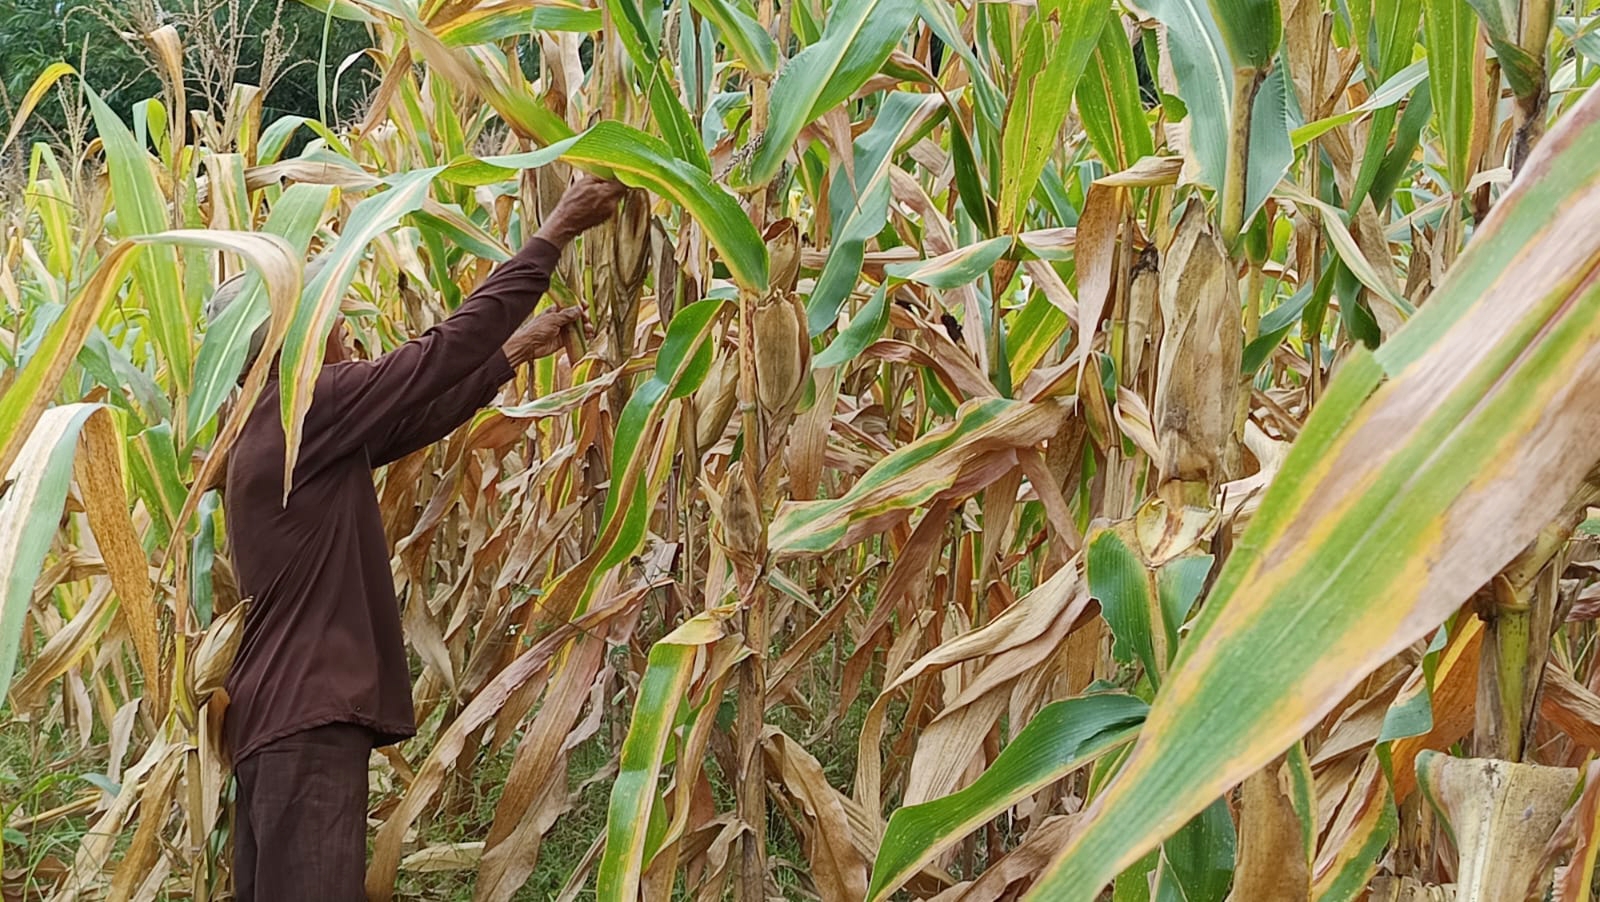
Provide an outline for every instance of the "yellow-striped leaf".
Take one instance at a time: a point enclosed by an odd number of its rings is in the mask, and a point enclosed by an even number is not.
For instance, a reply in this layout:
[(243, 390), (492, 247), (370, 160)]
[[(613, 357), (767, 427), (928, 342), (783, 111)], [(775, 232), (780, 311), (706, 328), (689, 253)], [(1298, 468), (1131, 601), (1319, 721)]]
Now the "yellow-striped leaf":
[(1600, 95), (1589, 94), (1544, 140), (1424, 309), (1377, 352), (1349, 356), (1317, 406), (1218, 580), (1124, 768), (1088, 811), (1088, 820), (1033, 889), (1033, 899), (1085, 900), (1195, 813), (1286, 749), (1376, 667), (1431, 631), (1506, 563), (1558, 512), (1599, 458), (1600, 409), (1591, 402), (1600, 390), (1600, 234), (1589, 226), (1600, 207)]

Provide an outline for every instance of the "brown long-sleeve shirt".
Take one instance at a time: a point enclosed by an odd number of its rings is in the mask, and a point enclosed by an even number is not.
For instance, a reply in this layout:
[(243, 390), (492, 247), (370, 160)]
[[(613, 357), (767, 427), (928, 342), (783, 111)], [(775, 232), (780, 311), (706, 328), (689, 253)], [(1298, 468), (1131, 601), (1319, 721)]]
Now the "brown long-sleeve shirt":
[(537, 237), (492, 273), (453, 316), (379, 359), (323, 366), (304, 424), (292, 491), (285, 506), (282, 498), (285, 439), (279, 412), (279, 387), (275, 370), (230, 454), (225, 489), (225, 511), (233, 559), (244, 595), (252, 598), (237, 655), (226, 686), (230, 699), (223, 732), (236, 762), (270, 742), (306, 729), (333, 723), (353, 723), (372, 729), (380, 747), (415, 735), (409, 668), (372, 470), (445, 437), (489, 401), (514, 372), (500, 349), (546, 291), (560, 251)]

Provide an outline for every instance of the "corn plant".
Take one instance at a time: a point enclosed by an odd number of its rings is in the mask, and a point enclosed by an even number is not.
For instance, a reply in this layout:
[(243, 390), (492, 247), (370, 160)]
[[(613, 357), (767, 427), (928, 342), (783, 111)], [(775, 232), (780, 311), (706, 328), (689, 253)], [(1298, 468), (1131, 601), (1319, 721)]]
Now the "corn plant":
[[(61, 62), (38, 73), (8, 132), (54, 95), (86, 103), (98, 136), (89, 146), (34, 145), (0, 245), (0, 684), (9, 730), (73, 747), (74, 789), (14, 763), (1, 809), (6, 890), (60, 898), (227, 897), (231, 815), (221, 687), (243, 621), (217, 489), (228, 449), (279, 353), (289, 473), (324, 340), (342, 311), (370, 356), (439, 321), (538, 225), (575, 169), (635, 188), (615, 219), (565, 253), (549, 303), (585, 306), (593, 333), (525, 372), (467, 426), (377, 476), (414, 670), (419, 737), (375, 754), (368, 897), (963, 899), (1589, 899), (1599, 842), (1600, 669), (1594, 652), (1596, 464), (1600, 146), (1593, 3), (1495, 0), (1043, 0), (1030, 4), (906, 0), (474, 3), (335, 0), (315, 7), (368, 28), (379, 75), (359, 123), (263, 117), (260, 85), (206, 86), (232, 102), (221, 120), (186, 109), (182, 33), (168, 25), (146, 36), (167, 91), (124, 111), (100, 100), (94, 74)], [(229, 276), (247, 280), (239, 303), (207, 322), (204, 300)], [(243, 373), (250, 335), (265, 323), (268, 352)], [(449, 828), (483, 791), (488, 806), (466, 831)]]

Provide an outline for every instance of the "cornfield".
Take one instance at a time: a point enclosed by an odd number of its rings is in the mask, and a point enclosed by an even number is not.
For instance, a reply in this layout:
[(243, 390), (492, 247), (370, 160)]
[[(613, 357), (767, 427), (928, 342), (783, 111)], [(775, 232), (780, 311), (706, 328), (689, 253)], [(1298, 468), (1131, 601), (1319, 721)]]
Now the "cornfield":
[[(341, 310), (370, 357), (439, 322), (534, 230), (578, 169), (634, 188), (615, 218), (567, 249), (547, 304), (585, 308), (591, 333), (529, 368), (468, 426), (376, 475), (412, 659), (419, 737), (373, 755), (368, 898), (1135, 900), (1589, 900), (1600, 853), (1600, 519), (1600, 101), (1600, 19), (1591, 0), (972, 0), (695, 0), (666, 4), (628, 0), (326, 0), (311, 6), (368, 28), (378, 80), (358, 122), (263, 117), (260, 85), (207, 85), (225, 112), (186, 109), (185, 35), (170, 24), (142, 36), (166, 89), (128, 110), (101, 101), (92, 66), (50, 65), (21, 99), (4, 142), (26, 163), (0, 205), (0, 825), (4, 899), (230, 899), (231, 782), (218, 731), (243, 610), (218, 493), (223, 463), (273, 355), (241, 374), (251, 333), (264, 322), (283, 366), (282, 418), (293, 449), (325, 338)], [(76, 146), (16, 141), (32, 111), (57, 96), (86, 105), (94, 137)], [(215, 322), (202, 315), (216, 284), (243, 273), (244, 296)]]

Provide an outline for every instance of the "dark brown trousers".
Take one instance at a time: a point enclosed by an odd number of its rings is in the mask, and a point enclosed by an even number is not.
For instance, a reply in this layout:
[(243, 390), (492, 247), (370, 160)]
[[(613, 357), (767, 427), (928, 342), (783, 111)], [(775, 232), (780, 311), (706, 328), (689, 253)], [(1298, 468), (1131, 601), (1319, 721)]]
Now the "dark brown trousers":
[(237, 902), (363, 902), (366, 847), (367, 766), (374, 735), (362, 726), (335, 724), (303, 731), (267, 745), (234, 766), (237, 782), (234, 878)]

